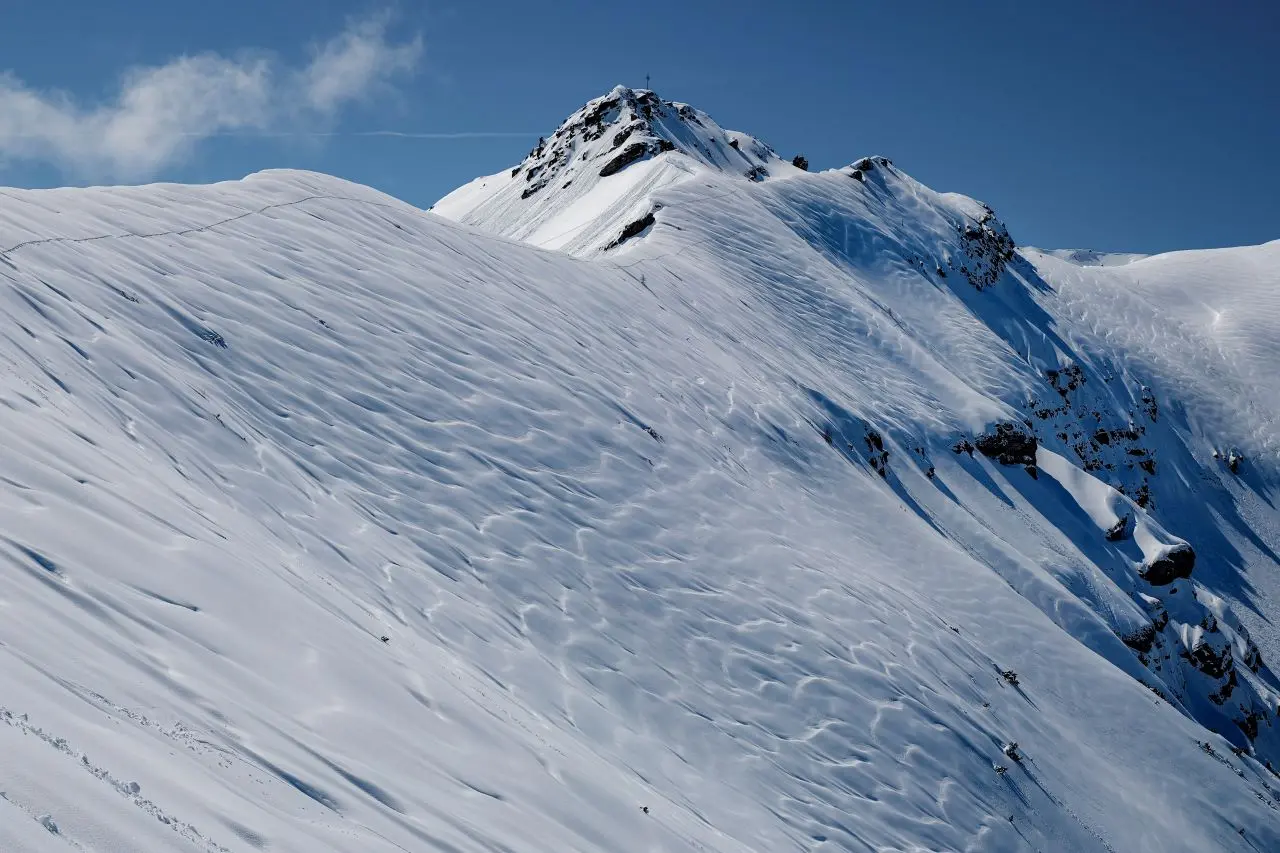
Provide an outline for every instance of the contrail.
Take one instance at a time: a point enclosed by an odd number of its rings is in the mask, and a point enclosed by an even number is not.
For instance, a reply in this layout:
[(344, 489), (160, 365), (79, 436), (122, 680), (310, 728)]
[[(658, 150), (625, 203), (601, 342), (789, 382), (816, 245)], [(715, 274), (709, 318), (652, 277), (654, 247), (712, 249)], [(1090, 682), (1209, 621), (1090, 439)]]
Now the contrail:
[(294, 137), (319, 138), (354, 137), (388, 137), (414, 139), (437, 139), (506, 138), (535, 137), (540, 134), (533, 132), (488, 131), (426, 132), (413, 132), (389, 130), (355, 131), (346, 132), (336, 131), (272, 131), (245, 130), (241, 131), (222, 131), (211, 133), (190, 133), (182, 135), (202, 138), (219, 137), (289, 138)]

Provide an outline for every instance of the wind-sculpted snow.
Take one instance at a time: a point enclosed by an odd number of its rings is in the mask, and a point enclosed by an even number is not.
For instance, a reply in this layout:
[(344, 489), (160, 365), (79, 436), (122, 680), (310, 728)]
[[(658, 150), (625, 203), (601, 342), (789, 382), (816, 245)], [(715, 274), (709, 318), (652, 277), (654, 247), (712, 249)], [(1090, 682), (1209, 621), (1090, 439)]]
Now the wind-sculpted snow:
[[(1014, 250), (995, 214), (972, 200), (935, 194), (878, 159), (865, 168), (758, 182), (717, 166), (653, 196), (654, 223), (597, 259), (579, 259), (486, 235), (330, 177), (278, 171), (219, 186), (7, 192), (0, 199), (4, 452), (0, 454), (0, 849), (21, 851), (766, 850), (1269, 850), (1280, 846), (1280, 782), (1262, 763), (1276, 754), (1274, 678), (1266, 668), (1271, 602), (1245, 588), (1256, 567), (1231, 547), (1247, 534), (1266, 548), (1231, 472), (1204, 488), (1218, 520), (1191, 523), (1176, 494), (1202, 460), (1163, 375), (1125, 374), (1115, 353), (1079, 343), (1103, 332), (1059, 311), (1070, 295)], [(1124, 469), (1113, 482), (1033, 417), (1030, 400), (1058, 396), (1045, 372), (1079, 364), (1095, 401), (1142, 410), (1141, 379), (1163, 403), (1141, 438), (1160, 458), (1144, 510)], [(1036, 431), (1036, 465), (1005, 465), (970, 448), (1000, 423)], [(1142, 575), (1189, 543), (1197, 553), (1192, 575), (1157, 588)], [(1091, 456), (1112, 464), (1122, 440)], [(1251, 735), (1236, 718), (1260, 710)]]

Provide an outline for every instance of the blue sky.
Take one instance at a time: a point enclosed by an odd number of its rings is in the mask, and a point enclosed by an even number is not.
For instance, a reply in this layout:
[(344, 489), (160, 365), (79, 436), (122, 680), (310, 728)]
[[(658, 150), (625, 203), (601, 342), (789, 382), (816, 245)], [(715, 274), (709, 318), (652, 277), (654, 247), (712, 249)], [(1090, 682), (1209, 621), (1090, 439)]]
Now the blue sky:
[[(935, 189), (960, 191), (991, 203), (1022, 244), (1142, 251), (1233, 245), (1280, 239), (1280, 63), (1275, 58), (1280, 9), (1272, 2), (1120, 0), (1075, 2), (794, 0), (781, 4), (720, 0), (399, 1), (391, 5), (305, 0), (114, 0), (13, 0), (0, 37), (0, 183), (23, 186), (116, 181), (228, 179), (270, 166), (316, 169), (366, 183), (422, 206), (471, 178), (510, 166), (581, 103), (620, 82), (639, 86), (648, 73), (661, 96), (696, 104), (724, 125), (760, 136), (784, 154), (805, 153), (815, 168), (837, 167), (868, 153), (883, 154)], [(368, 135), (379, 131), (463, 135), (457, 138)]]

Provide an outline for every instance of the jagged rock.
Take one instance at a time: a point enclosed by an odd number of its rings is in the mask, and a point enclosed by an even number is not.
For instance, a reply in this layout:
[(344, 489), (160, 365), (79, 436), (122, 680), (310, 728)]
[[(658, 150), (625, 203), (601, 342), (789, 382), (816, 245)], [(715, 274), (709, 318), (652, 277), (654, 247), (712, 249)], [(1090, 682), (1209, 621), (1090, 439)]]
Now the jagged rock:
[(1005, 227), (990, 208), (986, 208), (982, 217), (976, 221), (956, 226), (964, 243), (964, 249), (967, 260), (960, 268), (975, 288), (981, 290), (995, 283), (1003, 272), (1007, 263), (1013, 259), (1016, 246)]
[(1225, 680), (1219, 690), (1208, 695), (1208, 699), (1215, 704), (1222, 705), (1230, 698), (1239, 683), (1233, 664), (1232, 667), (1228, 672)]
[(1141, 401), (1148, 416), (1152, 422), (1158, 421), (1158, 405), (1153, 392), (1149, 387), (1143, 386), (1141, 390)]
[(1045, 371), (1045, 375), (1058, 393), (1065, 399), (1069, 393), (1076, 390), (1085, 384), (1086, 377), (1079, 365), (1071, 364), (1061, 369), (1049, 369)]
[(1180, 543), (1164, 554), (1144, 565), (1139, 571), (1141, 577), (1154, 586), (1165, 586), (1178, 579), (1191, 577), (1195, 561), (1195, 553), (1189, 544)]
[(1240, 719), (1234, 720), (1235, 723), (1250, 741), (1256, 740), (1258, 733), (1258, 723), (1266, 717), (1254, 709)]
[(996, 423), (992, 429), (977, 437), (974, 444), (979, 452), (1003, 465), (1021, 465), (1035, 467), (1037, 445), (1037, 438), (1020, 424), (1009, 422)]
[(1105, 532), (1105, 538), (1109, 541), (1118, 541), (1126, 539), (1131, 535), (1134, 521), (1132, 514), (1126, 513), (1111, 527)]
[(757, 182), (763, 181), (768, 175), (768, 171), (763, 165), (756, 165), (745, 171), (745, 176), (750, 180)]
[(1153, 647), (1157, 634), (1154, 624), (1148, 624), (1121, 637), (1122, 641), (1129, 647), (1143, 654), (1149, 653)]
[(648, 144), (640, 142), (636, 142), (629, 145), (620, 153), (609, 161), (599, 172), (600, 177), (608, 177), (620, 171), (627, 166), (643, 158), (648, 152)]
[(635, 131), (641, 127), (641, 125), (633, 124), (624, 128), (615, 135), (612, 144), (614, 148), (620, 147)]
[(651, 211), (643, 217), (628, 224), (616, 239), (610, 243), (605, 247), (605, 251), (615, 248), (627, 240), (641, 233), (655, 223), (656, 219), (655, 212)]
[(859, 182), (864, 182), (865, 180), (864, 172), (859, 169), (853, 169), (850, 173), (850, 177)]
[(803, 155), (797, 154), (792, 161), (793, 166), (803, 170), (807, 171), (809, 167), (809, 161)]
[(1231, 650), (1229, 645), (1218, 651), (1209, 643), (1202, 641), (1195, 644), (1189, 653), (1185, 653), (1188, 659), (1196, 669), (1213, 678), (1221, 678), (1233, 672), (1234, 666)]
[(876, 472), (883, 478), (887, 478), (889, 451), (885, 449), (882, 436), (876, 430), (869, 430), (864, 438), (868, 451), (868, 461)]

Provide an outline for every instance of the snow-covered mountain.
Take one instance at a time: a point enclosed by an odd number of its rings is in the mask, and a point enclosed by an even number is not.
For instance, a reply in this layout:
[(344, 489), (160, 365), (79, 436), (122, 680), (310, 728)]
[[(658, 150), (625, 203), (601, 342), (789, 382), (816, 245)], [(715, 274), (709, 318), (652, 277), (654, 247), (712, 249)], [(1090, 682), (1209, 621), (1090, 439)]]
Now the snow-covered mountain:
[(811, 174), (693, 109), (622, 87), (586, 106), (512, 171), (468, 185), (427, 212), (333, 177), (278, 170), (223, 184), (0, 193), (0, 410), (6, 438), (0, 469), (0, 851), (339, 851), (746, 850), (1127, 851), (1280, 850), (1280, 685), (1268, 664), (1280, 655), (1280, 527), (1275, 419), (1280, 407), (1280, 245), (1124, 259), (1019, 249), (994, 212), (974, 199), (929, 190), (881, 156)]
[(693, 180), (706, 172), (729, 173), (755, 182), (803, 171), (764, 144), (746, 134), (723, 130), (712, 118), (689, 105), (661, 100), (651, 91), (617, 87), (609, 94), (593, 100), (571, 116), (548, 138), (544, 137), (519, 166), (469, 183), (437, 202), (432, 209), (437, 214), (541, 247), (582, 255), (615, 248), (649, 228), (659, 207), (654, 197), (657, 191)]

